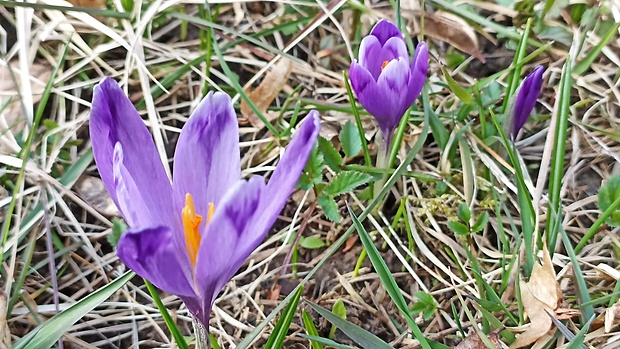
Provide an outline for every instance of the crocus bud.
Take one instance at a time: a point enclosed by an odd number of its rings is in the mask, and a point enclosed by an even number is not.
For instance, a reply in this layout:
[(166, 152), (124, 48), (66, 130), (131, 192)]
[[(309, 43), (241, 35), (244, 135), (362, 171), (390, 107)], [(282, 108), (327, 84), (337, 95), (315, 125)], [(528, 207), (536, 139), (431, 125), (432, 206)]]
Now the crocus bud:
[(375, 117), (384, 136), (390, 138), (407, 109), (411, 107), (419, 95), (425, 82), (428, 66), (428, 52), (426, 44), (422, 42), (418, 44), (412, 62), (410, 59), (406, 43), (400, 30), (392, 23), (386, 20), (382, 20), (375, 25), (370, 34), (361, 41), (359, 52), (359, 61), (352, 61), (350, 68), (350, 76), (352, 88), (361, 104), (369, 113)]
[(514, 102), (508, 109), (508, 116), (505, 122), (510, 122), (510, 118), (512, 115), (512, 128), (510, 132), (512, 138), (515, 139), (519, 132), (526, 122), (535, 106), (542, 89), (544, 68), (543, 66), (537, 66), (523, 81), (517, 90), (514, 96)]

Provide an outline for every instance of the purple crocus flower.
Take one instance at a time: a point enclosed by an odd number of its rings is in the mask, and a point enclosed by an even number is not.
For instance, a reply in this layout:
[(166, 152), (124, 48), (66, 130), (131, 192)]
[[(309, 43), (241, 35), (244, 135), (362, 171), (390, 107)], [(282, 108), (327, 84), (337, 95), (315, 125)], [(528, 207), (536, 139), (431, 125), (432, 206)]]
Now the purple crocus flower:
[(217, 295), (253, 251), (264, 239), (289, 197), (316, 142), (320, 126), (318, 112), (312, 111), (296, 133), (283, 155), (268, 184), (258, 175), (246, 180), (241, 178), (238, 123), (230, 97), (223, 93), (209, 93), (189, 118), (179, 137), (174, 158), (173, 181), (169, 181), (151, 136), (138, 113), (114, 80), (107, 78), (95, 87), (91, 113), (90, 132), (95, 160), (105, 186), (130, 227), (117, 244), (118, 256), (127, 266), (162, 290), (180, 297), (194, 316), (204, 325), (208, 324), (211, 309)]
[(515, 94), (513, 105), (509, 107), (509, 113), (512, 113), (512, 128), (510, 133), (512, 138), (515, 139), (521, 129), (525, 124), (535, 106), (542, 89), (544, 68), (543, 66), (537, 66), (523, 81), (517, 90)]
[(383, 134), (384, 138), (389, 139), (396, 128), (405, 112), (410, 108), (420, 94), (425, 82), (428, 66), (428, 51), (425, 42), (420, 42), (417, 46), (413, 60), (410, 62), (407, 46), (402, 34), (394, 24), (386, 20), (382, 20), (375, 25), (370, 34), (361, 41), (359, 52), (359, 62), (353, 61), (350, 67), (350, 76), (352, 88), (355, 92), (359, 101), (368, 112), (375, 117)]

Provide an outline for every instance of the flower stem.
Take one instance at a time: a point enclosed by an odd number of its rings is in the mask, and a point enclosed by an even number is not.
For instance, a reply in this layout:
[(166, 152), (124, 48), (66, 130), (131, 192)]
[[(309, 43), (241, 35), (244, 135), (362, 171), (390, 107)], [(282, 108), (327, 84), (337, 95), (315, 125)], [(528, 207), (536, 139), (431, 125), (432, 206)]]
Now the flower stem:
[[(391, 141), (391, 134), (380, 131), (377, 136), (377, 142), (378, 148), (376, 162), (376, 168), (383, 169), (387, 169), (388, 165)], [(387, 176), (383, 175), (382, 179), (375, 181), (374, 185), (373, 195), (375, 199), (385, 183)]]
[(195, 349), (210, 349), (209, 334), (208, 328), (200, 322), (197, 318), (193, 317), (193, 324), (196, 344), (195, 345)]

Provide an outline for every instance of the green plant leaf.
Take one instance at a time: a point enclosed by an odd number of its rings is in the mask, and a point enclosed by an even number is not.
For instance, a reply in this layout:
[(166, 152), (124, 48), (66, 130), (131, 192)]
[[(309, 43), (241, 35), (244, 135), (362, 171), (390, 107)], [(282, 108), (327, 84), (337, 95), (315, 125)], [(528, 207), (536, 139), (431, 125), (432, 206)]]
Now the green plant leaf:
[(307, 249), (318, 249), (324, 247), (326, 244), (324, 240), (317, 236), (310, 236), (312, 237), (308, 237), (302, 238), (299, 244), (302, 248)]
[(347, 158), (348, 157), (353, 157), (357, 155), (362, 149), (362, 144), (359, 133), (355, 125), (348, 120), (344, 125), (342, 130), (339, 136), (341, 142), (342, 148)]
[(470, 234), (470, 231), (468, 227), (464, 224), (458, 221), (454, 220), (449, 220), (447, 226), (448, 224), (449, 229), (455, 233), (462, 236), (466, 236)]
[(295, 293), (292, 299), (283, 311), (282, 315), (276, 324), (264, 347), (264, 348), (269, 349), (280, 349), (287, 335), (292, 321), (295, 315), (302, 291), (303, 291), (303, 287), (299, 287)]
[(356, 325), (351, 323), (326, 309), (323, 308), (305, 299), (303, 300), (312, 307), (317, 312), (331, 323), (337, 327), (350, 338), (365, 349), (393, 349), (391, 346), (383, 341), (375, 335), (367, 331)]
[(51, 348), (62, 336), (66, 332), (78, 321), (88, 313), (107, 299), (119, 289), (128, 281), (136, 275), (132, 272), (127, 272), (112, 282), (89, 295), (53, 317), (41, 325), (37, 327), (15, 344), (11, 349), (44, 349)]
[(323, 137), (319, 137), (318, 141), (319, 149), (323, 153), (324, 157), (325, 164), (331, 168), (331, 169), (337, 173), (340, 172), (340, 166), (343, 160), (339, 152), (337, 151), (332, 143)]
[(457, 216), (464, 222), (469, 222), (471, 218), (471, 213), (466, 203), (461, 202), (458, 207)]
[(315, 147), (312, 152), (309, 158), (303, 173), (301, 175), (297, 185), (300, 188), (304, 190), (310, 190), (315, 185), (321, 182), (322, 176), (322, 172), (324, 161), (324, 155), (320, 152), (318, 147)]
[[(310, 316), (306, 310), (302, 308), (301, 313), (302, 311), (302, 320), (306, 329), (306, 331), (308, 335), (308, 337), (318, 337), (318, 331), (315, 326)], [(315, 340), (310, 339), (312, 349), (324, 349), (324, 346), (319, 342)]]
[(444, 77), (450, 89), (463, 103), (467, 104), (471, 104), (473, 100), (473, 95), (458, 84), (447, 71), (443, 66), (441, 69)]
[(354, 189), (371, 181), (372, 176), (366, 173), (359, 172), (355, 171), (344, 171), (339, 174), (325, 187), (323, 192), (328, 195), (334, 196), (346, 193)]
[(478, 217), (472, 226), (471, 229), (473, 233), (477, 233), (483, 230), (486, 225), (488, 222), (489, 218), (489, 214), (485, 211)]
[[(604, 212), (613, 206), (614, 202), (620, 198), (620, 174), (618, 174), (613, 176), (606, 180), (604, 185), (600, 187), (598, 194), (598, 205), (600, 210)], [(620, 209), (616, 207), (616, 209), (606, 221), (605, 221), (608, 225), (616, 227), (616, 226), (620, 226)]]
[(124, 234), (128, 227), (127, 226), (123, 220), (118, 218), (113, 218), (112, 223), (113, 221), (112, 233), (108, 236), (108, 240), (113, 247), (116, 247), (122, 235)]
[(427, 349), (431, 348), (427, 340), (420, 329), (415, 322), (404, 298), (391, 272), (363, 226), (357, 217), (349, 206), (347, 206), (351, 218), (370, 259), (372, 264), (380, 278), (381, 282), (396, 306), (404, 317), (412, 331), (415, 338), (419, 341), (422, 348)]
[(339, 214), (338, 206), (333, 197), (326, 195), (320, 195), (317, 200), (317, 202), (322, 209), (326, 217), (330, 220), (337, 223), (341, 221), (340, 212)]
[[(332, 308), (332, 312), (336, 315), (346, 320), (346, 314), (347, 316), (346, 308), (342, 299), (338, 299), (334, 304)], [(331, 330), (330, 328), (329, 338), (333, 340), (337, 327), (333, 324)]]

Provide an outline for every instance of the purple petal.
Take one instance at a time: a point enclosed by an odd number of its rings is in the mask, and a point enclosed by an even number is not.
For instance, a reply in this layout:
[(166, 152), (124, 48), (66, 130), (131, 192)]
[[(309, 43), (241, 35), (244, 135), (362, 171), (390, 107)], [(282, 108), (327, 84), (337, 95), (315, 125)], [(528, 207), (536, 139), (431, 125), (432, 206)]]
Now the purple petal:
[(200, 295), (204, 302), (203, 314), (208, 313), (217, 295), (225, 285), (241, 266), (256, 246), (255, 241), (262, 241), (268, 230), (254, 225), (260, 213), (261, 198), (265, 188), (264, 178), (255, 175), (248, 181), (240, 180), (229, 190), (216, 208), (215, 213), (203, 234), (196, 262), (196, 282)]
[(389, 112), (382, 118), (377, 117), (377, 120), (384, 134), (393, 132), (399, 123), (406, 110), (413, 104), (414, 100), (407, 100), (408, 90), (411, 72), (408, 60), (404, 58), (400, 58), (389, 63), (382, 72), (377, 83), (378, 89), (382, 91), (389, 105)]
[(544, 68), (543, 66), (537, 66), (523, 81), (516, 92), (516, 99), (514, 103), (513, 116), (513, 128), (511, 132), (512, 137), (515, 138), (520, 130), (525, 124), (536, 104), (538, 98), (542, 89)]
[(206, 218), (210, 202), (217, 208), (221, 199), (229, 188), (241, 178), (240, 163), (238, 122), (230, 97), (226, 94), (218, 92), (214, 93), (210, 92), (203, 100), (188, 120), (181, 133), (176, 148), (173, 174), (173, 189), (179, 215), (185, 203), (185, 194), (192, 194), (196, 208), (196, 212)]
[(368, 36), (362, 39), (359, 50), (359, 64), (370, 72), (375, 80), (377, 79), (381, 71), (383, 63), (383, 49), (377, 38), (373, 36)]
[(269, 229), (286, 203), (296, 185), (310, 155), (316, 143), (320, 128), (320, 118), (318, 112), (312, 110), (306, 119), (297, 131), (289, 144), (268, 183), (263, 208), (263, 224)]
[(146, 279), (162, 290), (169, 293), (182, 296), (192, 297), (196, 295), (191, 282), (191, 276), (184, 273), (179, 261), (180, 259), (175, 248), (173, 246), (173, 233), (167, 227), (153, 227), (140, 230), (134, 229), (129, 229), (120, 239), (117, 247), (119, 259), (140, 276)]
[[(95, 161), (103, 181), (114, 202), (120, 207), (114, 175), (114, 150), (118, 142), (122, 149), (122, 166), (127, 178), (133, 178), (134, 184), (129, 194), (139, 195), (148, 208), (148, 216), (142, 217), (142, 220), (151, 222), (148, 226), (170, 226), (172, 219), (170, 215), (172, 211), (171, 186), (166, 174), (151, 136), (135, 108), (124, 94), (116, 82), (109, 78), (105, 78), (94, 89), (90, 125), (90, 134)], [(143, 209), (135, 209), (140, 214), (147, 214)]]
[(428, 69), (428, 51), (425, 42), (420, 42), (417, 47), (411, 67), (411, 73), (409, 79), (407, 90), (406, 104), (412, 105), (419, 96), (425, 83)]
[(383, 47), (382, 58), (384, 62), (388, 62), (392, 60), (397, 59), (401, 57), (409, 59), (409, 55), (406, 43), (401, 37), (393, 37), (388, 39)]
[(385, 95), (385, 91), (381, 90), (370, 72), (360, 65), (355, 62), (351, 63), (350, 73), (351, 85), (359, 101), (368, 112), (378, 120), (390, 119), (390, 109), (391, 111), (390, 101)]
[(147, 203), (144, 200), (141, 193), (138, 188), (134, 179), (126, 168), (125, 163), (123, 149), (121, 143), (117, 142), (114, 147), (113, 162), (113, 171), (114, 185), (116, 189), (117, 205), (123, 216), (127, 222), (131, 227), (144, 227), (152, 225), (152, 214)]
[(370, 35), (376, 36), (383, 47), (387, 40), (393, 37), (398, 37), (402, 39), (402, 34), (398, 28), (391, 22), (386, 20), (380, 20), (371, 31)]

